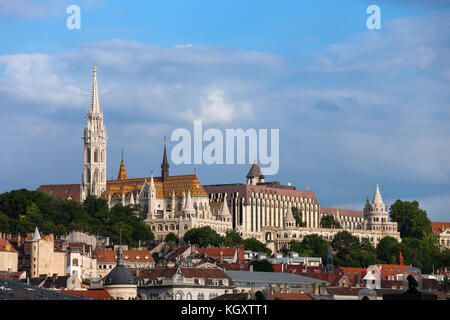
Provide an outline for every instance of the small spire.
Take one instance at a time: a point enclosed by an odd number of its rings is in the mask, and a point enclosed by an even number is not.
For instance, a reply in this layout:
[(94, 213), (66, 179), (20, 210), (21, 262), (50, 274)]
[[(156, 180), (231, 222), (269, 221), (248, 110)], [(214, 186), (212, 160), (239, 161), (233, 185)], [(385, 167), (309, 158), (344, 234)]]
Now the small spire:
[(117, 180), (127, 180), (127, 176), (125, 167), (123, 158), (123, 149), (122, 152), (122, 158), (120, 166)]
[(161, 165), (161, 176), (162, 182), (166, 181), (169, 175), (169, 167), (170, 167), (167, 159), (166, 144), (166, 138), (164, 135), (164, 146), (163, 161)]
[(37, 226), (36, 225), (35, 231), (33, 236), (32, 241), (36, 241), (41, 240), (40, 234)]

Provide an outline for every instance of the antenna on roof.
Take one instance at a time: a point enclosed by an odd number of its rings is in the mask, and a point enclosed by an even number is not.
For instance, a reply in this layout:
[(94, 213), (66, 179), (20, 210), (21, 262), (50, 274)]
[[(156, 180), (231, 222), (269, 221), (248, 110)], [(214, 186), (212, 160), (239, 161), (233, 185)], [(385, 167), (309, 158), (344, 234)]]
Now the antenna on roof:
[(124, 150), (122, 149), (121, 149), (121, 158), (122, 162), (124, 158), (123, 156), (124, 154)]

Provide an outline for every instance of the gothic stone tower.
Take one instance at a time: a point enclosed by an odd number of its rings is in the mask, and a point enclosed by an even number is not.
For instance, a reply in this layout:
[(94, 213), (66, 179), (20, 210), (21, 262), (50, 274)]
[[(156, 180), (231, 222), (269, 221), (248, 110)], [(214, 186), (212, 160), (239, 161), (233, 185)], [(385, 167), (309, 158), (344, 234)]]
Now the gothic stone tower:
[(107, 139), (106, 130), (103, 123), (103, 111), (100, 110), (96, 74), (96, 68), (94, 65), (93, 73), (92, 93), (90, 107), (86, 117), (87, 123), (84, 132), (83, 141), (84, 139), (84, 169), (82, 179), (80, 199), (82, 203), (89, 194), (99, 197), (106, 189), (106, 143)]

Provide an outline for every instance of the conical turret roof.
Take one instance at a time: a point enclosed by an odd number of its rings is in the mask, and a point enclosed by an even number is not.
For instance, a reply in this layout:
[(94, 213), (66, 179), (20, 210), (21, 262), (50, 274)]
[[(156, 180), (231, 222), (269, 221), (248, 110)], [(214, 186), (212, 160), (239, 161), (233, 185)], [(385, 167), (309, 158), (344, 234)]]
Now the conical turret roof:
[(36, 225), (35, 231), (33, 236), (32, 241), (37, 241), (41, 239), (39, 231), (37, 226)]
[(383, 205), (383, 202), (379, 188), (379, 185), (377, 184), (373, 199), (372, 204)]
[(226, 194), (225, 193), (224, 198), (222, 208), (220, 212), (219, 211), (219, 215), (223, 217), (226, 216), (231, 216), (231, 214), (229, 210), (226, 198)]
[(249, 178), (253, 178), (262, 176), (261, 170), (259, 166), (256, 161), (255, 161), (252, 166), (246, 177)]

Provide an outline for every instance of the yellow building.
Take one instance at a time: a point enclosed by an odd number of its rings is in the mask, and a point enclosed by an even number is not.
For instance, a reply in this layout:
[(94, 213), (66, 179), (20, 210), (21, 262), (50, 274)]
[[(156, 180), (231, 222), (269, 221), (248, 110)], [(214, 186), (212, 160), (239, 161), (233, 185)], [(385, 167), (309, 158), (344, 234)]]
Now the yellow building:
[(31, 240), (27, 240), (25, 244), (24, 253), (27, 256), (29, 268), (29, 275), (34, 278), (43, 275), (51, 276), (55, 275), (62, 276), (66, 276), (66, 256), (65, 252), (56, 251), (54, 245), (54, 236), (51, 234), (41, 238), (38, 228), (36, 227), (34, 234)]

